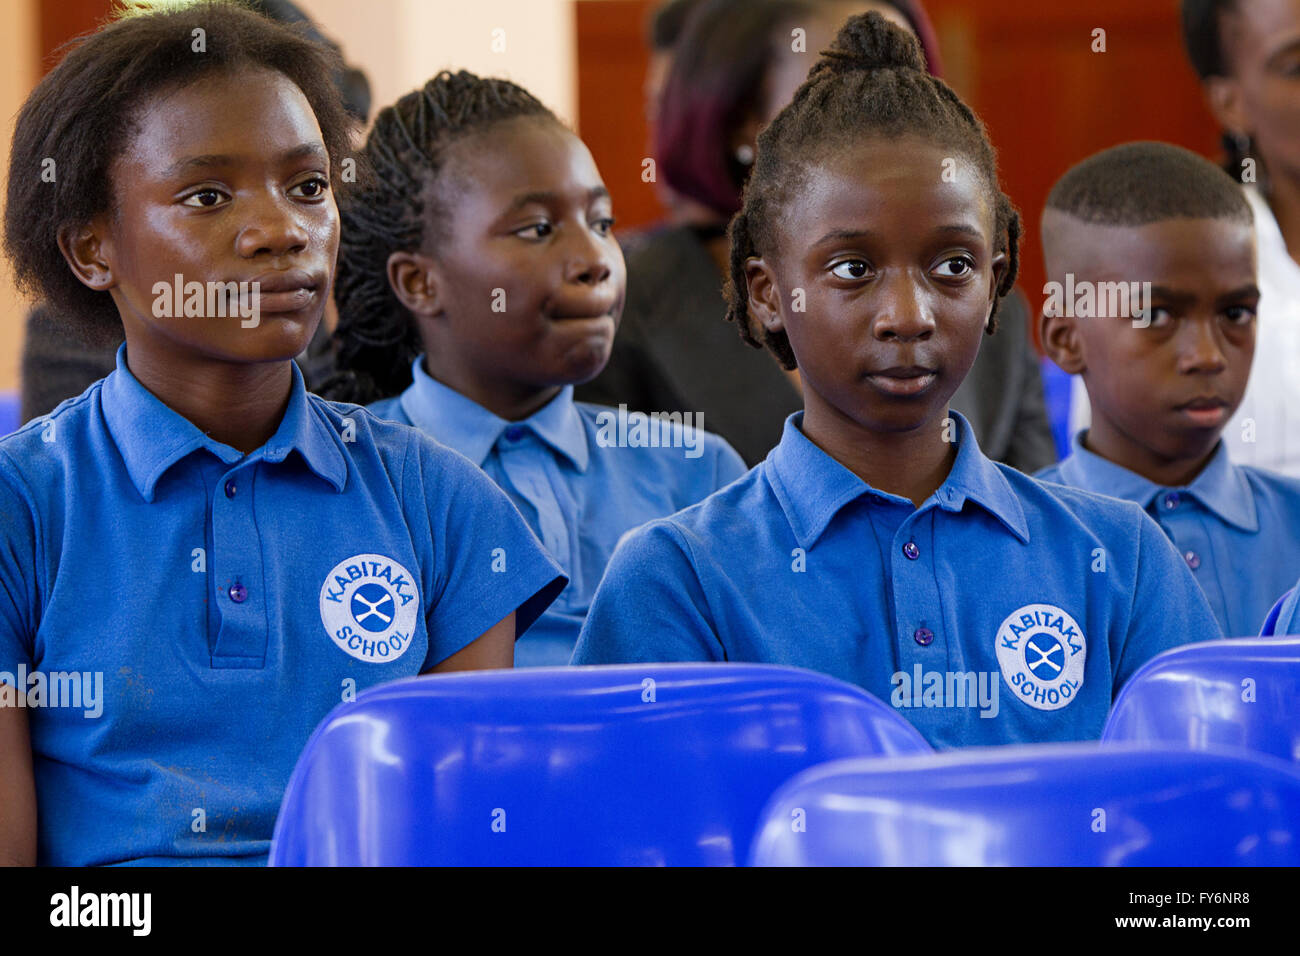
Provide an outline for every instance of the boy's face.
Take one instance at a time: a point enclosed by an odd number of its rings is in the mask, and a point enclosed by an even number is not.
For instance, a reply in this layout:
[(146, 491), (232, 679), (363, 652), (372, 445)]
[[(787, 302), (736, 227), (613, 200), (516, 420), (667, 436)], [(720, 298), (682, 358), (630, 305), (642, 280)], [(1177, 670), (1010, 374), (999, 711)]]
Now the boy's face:
[[(286, 77), (274, 71), (248, 69), (209, 76), (146, 102), (135, 118), (136, 133), (112, 169), (115, 210), (100, 217), (99, 253), (111, 273), (111, 292), (123, 319), (129, 343), (145, 335), (150, 347), (187, 359), (199, 356), (242, 363), (290, 359), (304, 349), (315, 331), (329, 297), (339, 238), (339, 219), (329, 180), (329, 161), (315, 116), (303, 93)], [(249, 282), (260, 280), (261, 294), (252, 302), (225, 301), (226, 318), (209, 311), (208, 283)], [(205, 317), (175, 315), (175, 276), (185, 283), (202, 283)]]
[(991, 241), (994, 217), (980, 173), (960, 156), (952, 166), (951, 151), (908, 135), (890, 142), (874, 140), (837, 154), (833, 162), (811, 166), (784, 206), (775, 256), (751, 259), (747, 269), (752, 316), (771, 331), (785, 331), (800, 368), (808, 414), (848, 420), (874, 432), (905, 432), (933, 423), (946, 414), (948, 402), (973, 365), (1006, 263)]
[[(415, 312), (433, 374), (482, 402), (487, 395), (516, 398), (546, 387), (583, 383), (598, 375), (608, 360), (624, 301), (626, 265), (612, 230), (611, 201), (588, 150), (577, 137), (550, 119), (524, 118), (506, 121), (450, 148), (438, 190), (451, 221), (442, 225), (442, 240), (393, 284), (408, 286), (403, 300)], [(431, 282), (416, 272), (428, 271)], [(412, 283), (420, 287), (412, 299)]]
[(1088, 444), (1104, 443), (1104, 454), (1141, 473), (1144, 463), (1199, 459), (1213, 451), (1223, 428), (1243, 398), (1253, 358), (1257, 299), (1254, 231), (1250, 224), (1218, 219), (1176, 219), (1134, 227), (1090, 224), (1049, 208), (1044, 214), (1043, 229), (1049, 280), (1064, 284), (1070, 272), (1077, 291), (1082, 283), (1151, 282), (1149, 328), (1130, 314), (1043, 317), (1043, 343), (1050, 357), (1066, 371), (1083, 375), (1094, 415)]

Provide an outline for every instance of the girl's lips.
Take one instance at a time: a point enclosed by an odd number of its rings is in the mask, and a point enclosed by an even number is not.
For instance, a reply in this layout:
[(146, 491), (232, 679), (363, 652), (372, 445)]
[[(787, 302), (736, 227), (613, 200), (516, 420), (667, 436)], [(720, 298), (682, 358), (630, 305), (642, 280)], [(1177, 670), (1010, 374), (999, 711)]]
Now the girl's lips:
[(261, 313), (269, 313), (274, 314), (300, 311), (313, 303), (316, 299), (316, 290), (312, 288), (300, 288), (286, 291), (260, 292), (257, 297), (257, 304)]
[(876, 374), (868, 375), (867, 379), (878, 389), (889, 394), (897, 396), (913, 396), (921, 393), (930, 387), (936, 379), (936, 374), (932, 372), (924, 372), (919, 374)]

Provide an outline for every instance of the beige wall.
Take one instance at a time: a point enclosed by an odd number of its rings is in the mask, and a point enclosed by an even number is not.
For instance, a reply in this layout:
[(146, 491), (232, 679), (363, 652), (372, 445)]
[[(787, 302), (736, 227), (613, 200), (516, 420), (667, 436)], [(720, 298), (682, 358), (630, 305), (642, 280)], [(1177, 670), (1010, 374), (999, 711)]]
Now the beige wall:
[[(295, 0), (343, 49), (345, 58), (369, 74), (375, 111), (415, 88), (442, 69), (467, 69), (477, 73), (506, 77), (524, 86), (566, 120), (576, 121), (576, 36), (572, 0)], [(504, 30), (504, 51), (493, 49), (494, 30)]]
[[(0, 32), (0, 141), (3, 145), (3, 159), (0, 163), (0, 204), (7, 191), (7, 159), (16, 115), (37, 77), (36, 47), (37, 25), (36, 0), (6, 0), (4, 7), (4, 25)], [(16, 390), (18, 386), (18, 370), (26, 303), (19, 299), (7, 260), (0, 255), (0, 391)]]

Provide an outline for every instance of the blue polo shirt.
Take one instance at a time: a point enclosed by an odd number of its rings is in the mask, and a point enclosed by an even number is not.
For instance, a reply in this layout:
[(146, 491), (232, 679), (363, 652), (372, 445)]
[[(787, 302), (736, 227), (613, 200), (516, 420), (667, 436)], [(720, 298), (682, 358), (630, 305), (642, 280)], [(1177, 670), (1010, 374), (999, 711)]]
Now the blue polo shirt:
[(1203, 470), (1188, 486), (1163, 487), (1084, 448), (1085, 431), (1074, 437), (1072, 454), (1062, 462), (1036, 473), (1038, 478), (1135, 502), (1155, 520), (1183, 557), (1210, 604), (1225, 637), (1256, 635), (1278, 595), (1291, 586), (1300, 570), (1300, 479), (1233, 463), (1222, 441)]
[(27, 690), (38, 804), (38, 860), (53, 865), (136, 863), (264, 863), (284, 786), (310, 733), (332, 708), (365, 687), (424, 672), (463, 648), (513, 611), (525, 631), (565, 582), (505, 496), (463, 457), (409, 428), (378, 420), (359, 406), (328, 402), (306, 392), (297, 367), (283, 421), (265, 446), (247, 455), (211, 439), (144, 388), (129, 370), (123, 345), (113, 373), (0, 443), (0, 681)]
[(895, 706), (936, 747), (1098, 739), (1114, 695), (1133, 672), (1156, 653), (1183, 643), (1217, 637), (1218, 627), (1188, 569), (1155, 524), (1135, 505), (1035, 480), (982, 455), (968, 422), (954, 411), (959, 447), (947, 480), (918, 508), (904, 498), (873, 489), (805, 437), (800, 412), (787, 419), (780, 444), (740, 481), (676, 515), (649, 523), (629, 537), (614, 554), (575, 651), (573, 663), (744, 661), (802, 667), (852, 682)]
[[(1281, 636), (1300, 635), (1300, 583), (1294, 583), (1290, 587), (1279, 594), (1275, 601), (1286, 593), (1286, 597), (1279, 611), (1279, 616), (1271, 636)], [(1286, 590), (1292, 592), (1287, 595)]]
[(737, 453), (719, 436), (678, 423), (651, 424), (646, 416), (573, 400), (573, 387), (567, 387), (528, 419), (510, 423), (427, 375), (422, 356), (413, 363), (413, 383), (402, 395), (368, 406), (378, 416), (413, 425), (469, 458), (506, 492), (569, 579), (568, 587), (516, 646), (516, 667), (566, 665), (610, 556), (622, 534), (652, 519), (664, 517), (699, 501), (743, 474), (747, 468)]

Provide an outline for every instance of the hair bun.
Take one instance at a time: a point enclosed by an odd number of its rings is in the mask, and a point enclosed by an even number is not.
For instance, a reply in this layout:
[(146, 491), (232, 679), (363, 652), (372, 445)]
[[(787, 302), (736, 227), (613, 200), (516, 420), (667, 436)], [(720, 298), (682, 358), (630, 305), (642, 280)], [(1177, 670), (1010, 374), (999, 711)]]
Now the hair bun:
[(822, 53), (822, 58), (814, 69), (833, 72), (885, 69), (910, 69), (925, 73), (927, 68), (923, 52), (915, 36), (887, 20), (879, 12), (873, 12), (851, 16), (839, 30), (830, 48)]

